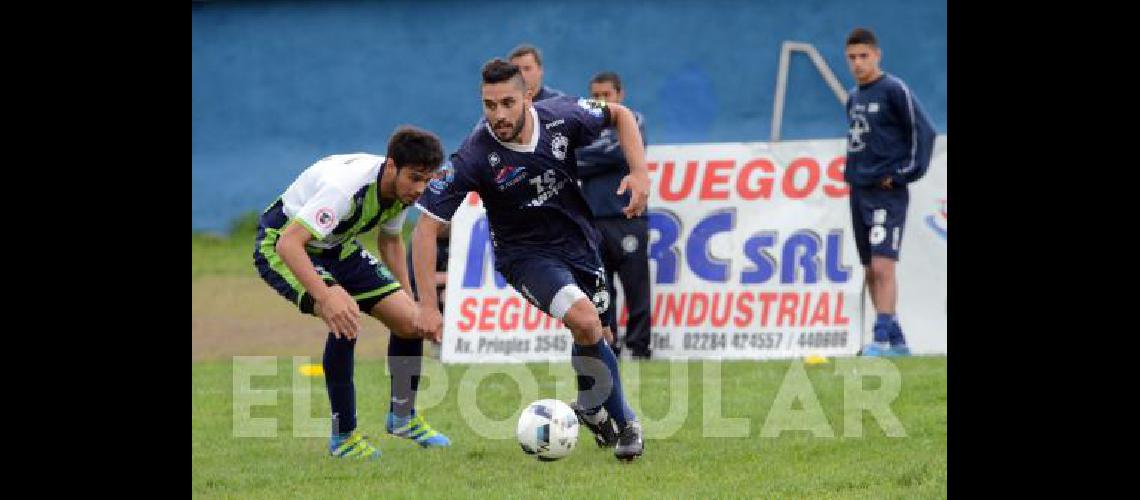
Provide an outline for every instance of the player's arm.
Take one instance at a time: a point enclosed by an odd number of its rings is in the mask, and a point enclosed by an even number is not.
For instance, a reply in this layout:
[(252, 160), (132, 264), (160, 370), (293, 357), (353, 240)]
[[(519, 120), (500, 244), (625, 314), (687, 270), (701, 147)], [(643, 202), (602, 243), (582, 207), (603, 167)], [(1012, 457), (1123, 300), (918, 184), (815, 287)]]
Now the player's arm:
[[(423, 211), (419, 217), (412, 235), (412, 254), (413, 268), (416, 275), (426, 277), (435, 275), (435, 267), (437, 255), (436, 239), (443, 226), (442, 222), (438, 220), (427, 211)], [(442, 335), (442, 317), (438, 308), (438, 296), (435, 284), (426, 279), (416, 279), (416, 292), (419, 299), (418, 303), (419, 311), (416, 322), (416, 328), (423, 336), (439, 343)]]
[(462, 155), (466, 154), (466, 141), (451, 158), (451, 165), (445, 168), (446, 173), (442, 178), (431, 181), (415, 205), (422, 212), (413, 231), (411, 248), (413, 271), (418, 278), (415, 284), (418, 297), (418, 308), (414, 328), (420, 336), (438, 343), (442, 339), (443, 320), (439, 310), (436, 285), (430, 277), (435, 276), (437, 257), (437, 237), (446, 229), (444, 225), (452, 218), (469, 192), (477, 189), (479, 182), (466, 171), (466, 161)]
[[(439, 261), (434, 269), (436, 269), (436, 284), (437, 288), (446, 286), (448, 279), (448, 272), (439, 270)], [(450, 231), (450, 224), (441, 224), (437, 238), (442, 237)], [(437, 239), (437, 261), (439, 258), (438, 253), (439, 243), (439, 239)], [(440, 300), (446, 300), (441, 295)], [(446, 266), (446, 261), (443, 265)]]
[(645, 148), (643, 138), (634, 113), (624, 106), (619, 104), (606, 104), (610, 109), (610, 115), (617, 131), (620, 144), (631, 173), (623, 178), (616, 193), (621, 196), (628, 188), (631, 192), (630, 204), (622, 210), (628, 219), (641, 215), (646, 209), (650, 184), (645, 157)]
[(380, 256), (384, 263), (393, 274), (405, 291), (411, 292), (406, 264), (406, 256), (402, 239), (402, 229), (407, 211), (407, 208), (396, 217), (382, 225), (377, 232), (377, 244)]
[(278, 254), (289, 269), (315, 301), (315, 311), (338, 338), (356, 338), (360, 325), (360, 314), (359, 305), (340, 285), (327, 286), (317, 272), (305, 250), (305, 244), (313, 238), (313, 233), (295, 218), (285, 227), (275, 247)]
[(407, 270), (406, 265), (406, 254), (404, 250), (402, 238), (400, 234), (391, 235), (380, 231), (378, 234), (378, 248), (384, 263), (389, 268), (404, 290), (410, 290)]
[(894, 176), (897, 184), (904, 184), (916, 181), (925, 175), (932, 158), (935, 139), (935, 132), (933, 124), (909, 89), (902, 87), (895, 92), (896, 100), (895, 106), (900, 113), (903, 126), (908, 128), (911, 148), (904, 163), (899, 168)]

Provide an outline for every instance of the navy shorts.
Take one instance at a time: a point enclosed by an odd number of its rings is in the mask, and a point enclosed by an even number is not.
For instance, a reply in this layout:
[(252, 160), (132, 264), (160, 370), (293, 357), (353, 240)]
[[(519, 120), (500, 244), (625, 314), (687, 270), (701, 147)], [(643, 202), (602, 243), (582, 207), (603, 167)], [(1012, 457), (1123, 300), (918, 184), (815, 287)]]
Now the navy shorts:
[(595, 305), (604, 326), (609, 326), (615, 323), (616, 314), (610, 300), (601, 259), (596, 254), (591, 258), (574, 259), (560, 256), (540, 255), (524, 256), (512, 259), (499, 270), (510, 284), (531, 303), (547, 314), (560, 319), (573, 302), (571, 293), (563, 288), (571, 285), (576, 286)]
[[(336, 247), (316, 252), (310, 251), (310, 260), (327, 285), (339, 284), (356, 300), (362, 312), (368, 314), (376, 304), (401, 288), (400, 284), (380, 261), (365, 250), (355, 239)], [(255, 265), (261, 278), (282, 296), (297, 306), (303, 313), (314, 314), (314, 299), (304, 288), (277, 253), (275, 247), (282, 231), (271, 226), (282, 225), (280, 219), (285, 216), (271, 213), (275, 208), (279, 211), (280, 207), (273, 207), (262, 216), (262, 222), (259, 226), (254, 255)], [(270, 222), (270, 227), (266, 226), (265, 222)]]
[(897, 261), (899, 257), (909, 200), (909, 194), (906, 187), (896, 187), (887, 191), (876, 186), (868, 187), (852, 186), (849, 198), (852, 218), (854, 236), (861, 263), (865, 266), (869, 266), (872, 255), (890, 258)]

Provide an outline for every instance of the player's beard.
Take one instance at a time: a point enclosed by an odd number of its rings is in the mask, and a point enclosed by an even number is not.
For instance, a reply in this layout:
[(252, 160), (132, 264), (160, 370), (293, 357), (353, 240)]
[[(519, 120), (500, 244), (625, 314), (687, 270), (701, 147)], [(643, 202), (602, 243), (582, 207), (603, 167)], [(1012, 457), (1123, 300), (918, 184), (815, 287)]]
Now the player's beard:
[(520, 135), (525, 123), (526, 110), (524, 106), (520, 113), (520, 114), (515, 126), (508, 137), (499, 139), (503, 142), (514, 142)]

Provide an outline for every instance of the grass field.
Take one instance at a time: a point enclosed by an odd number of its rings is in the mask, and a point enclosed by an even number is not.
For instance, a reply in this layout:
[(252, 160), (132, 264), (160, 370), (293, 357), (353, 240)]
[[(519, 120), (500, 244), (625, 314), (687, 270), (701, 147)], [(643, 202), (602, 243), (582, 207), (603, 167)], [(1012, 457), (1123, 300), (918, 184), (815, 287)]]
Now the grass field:
[[(430, 423), (450, 436), (455, 446), (445, 450), (422, 450), (411, 443), (384, 436), (378, 442), (384, 457), (371, 464), (328, 459), (323, 437), (294, 437), (293, 355), (309, 356), (318, 364), (325, 333), (319, 320), (299, 315), (258, 280), (249, 262), (252, 233), (231, 237), (193, 236), (192, 496), (204, 498), (282, 498), (527, 497), (544, 496), (579, 497), (945, 498), (946, 494), (946, 357), (919, 357), (892, 361), (901, 376), (901, 391), (889, 407), (905, 429), (905, 437), (888, 437), (871, 413), (862, 412), (862, 437), (853, 437), (845, 425), (844, 374), (836, 374), (839, 360), (806, 368), (800, 361), (720, 362), (720, 379), (706, 375), (705, 363), (622, 362), (627, 394), (646, 425), (646, 456), (630, 464), (616, 462), (610, 450), (597, 449), (584, 428), (574, 454), (558, 462), (542, 463), (524, 455), (511, 435), (518, 412), (532, 398), (573, 397), (569, 363), (526, 365), (537, 382), (537, 393), (523, 395), (519, 385), (500, 372), (471, 383), (496, 366), (439, 366), (432, 360), (420, 396)], [(384, 357), (387, 333), (371, 320), (359, 346), (356, 373), (360, 429), (373, 436), (380, 436), (389, 393)], [(253, 406), (252, 418), (277, 418), (276, 437), (234, 437), (234, 355), (278, 355), (276, 375), (255, 376), (250, 383), (255, 390), (276, 390), (276, 405)], [(777, 437), (764, 437), (768, 417), (788, 414), (772, 410), (782, 386), (787, 388), (802, 367), (833, 437), (814, 437), (810, 431), (785, 431)], [(322, 378), (301, 378), (300, 394), (308, 396), (310, 419), (328, 419), (328, 403)], [(507, 438), (482, 437), (468, 417), (474, 410), (499, 423), (490, 427)], [(713, 437), (743, 423), (720, 424), (706, 406), (719, 407), (719, 418), (744, 419), (748, 427), (744, 437)], [(475, 387), (472, 405), (462, 404), (466, 388)], [(878, 387), (875, 377), (863, 380), (867, 391)], [(811, 410), (797, 402), (793, 410)]]

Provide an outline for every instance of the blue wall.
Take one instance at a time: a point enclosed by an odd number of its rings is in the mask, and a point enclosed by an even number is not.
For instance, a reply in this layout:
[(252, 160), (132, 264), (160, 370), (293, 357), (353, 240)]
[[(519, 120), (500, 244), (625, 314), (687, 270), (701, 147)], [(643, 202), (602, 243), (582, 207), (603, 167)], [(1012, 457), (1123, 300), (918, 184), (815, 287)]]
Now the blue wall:
[[(438, 133), (450, 153), (480, 117), (478, 74), (482, 63), (526, 41), (541, 47), (545, 57), (545, 84), (575, 94), (586, 92), (588, 79), (599, 70), (617, 70), (627, 87), (626, 104), (645, 114), (650, 144), (768, 140), (780, 43), (788, 39), (815, 44), (847, 88), (853, 85), (842, 54), (845, 34), (857, 24), (875, 29), (884, 52), (883, 68), (907, 80), (942, 134), (946, 132), (946, 2), (808, 0), (804, 1), (612, 2), (585, 0), (570, 3), (523, 1), (464, 2), (449, 1), (196, 3), (192, 9), (192, 64), (193, 230), (224, 230), (237, 214), (263, 208), (312, 162), (328, 154), (358, 151), (383, 153), (388, 136), (398, 124), (411, 123)], [(845, 133), (843, 110), (804, 54), (792, 58), (783, 134), (784, 139), (842, 137)]]

